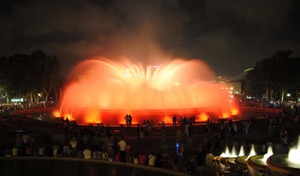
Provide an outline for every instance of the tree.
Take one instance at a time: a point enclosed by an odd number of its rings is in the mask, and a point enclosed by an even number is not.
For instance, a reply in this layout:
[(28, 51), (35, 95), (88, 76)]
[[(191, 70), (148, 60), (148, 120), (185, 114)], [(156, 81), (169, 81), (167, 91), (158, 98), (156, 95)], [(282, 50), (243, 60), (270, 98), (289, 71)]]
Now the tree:
[(280, 100), (280, 102), (284, 102), (284, 96), (287, 91), (298, 91), (300, 86), (300, 72), (299, 68), (300, 64), (300, 59), (291, 57), (293, 52), (290, 50), (279, 50), (281, 51), (276, 51), (272, 57), (264, 59), (256, 63), (256, 64), (252, 72), (249, 73), (248, 78), (247, 84), (249, 92), (257, 92), (262, 93), (256, 90), (258, 89), (263, 90), (266, 95), (266, 100), (273, 99)]
[(0, 83), (6, 87), (7, 89), (11, 91), (11, 96), (17, 96), (26, 95), (30, 98), (30, 102), (33, 102), (33, 98), (37, 93), (42, 92), (44, 96), (45, 103), (47, 103), (49, 99), (50, 94), (54, 92), (54, 88), (56, 88), (60, 82), (60, 64), (56, 56), (50, 56), (46, 54), (41, 50), (37, 50), (30, 55), (21, 54), (17, 54), (13, 56), (6, 58), (2, 57), (1, 60)]
[(40, 50), (36, 50), (38, 51), (33, 52), (31, 56), (32, 61), (31, 61), (33, 65), (32, 66), (33, 70), (32, 71), (33, 77), (35, 77), (36, 82), (39, 87), (39, 88), (43, 93), (45, 97), (44, 101), (47, 103), (49, 99), (50, 94), (51, 94), (59, 83), (60, 82), (60, 78), (59, 73), (60, 75), (60, 68), (59, 70), (60, 65), (59, 61), (58, 61), (56, 56), (50, 56), (46, 54)]

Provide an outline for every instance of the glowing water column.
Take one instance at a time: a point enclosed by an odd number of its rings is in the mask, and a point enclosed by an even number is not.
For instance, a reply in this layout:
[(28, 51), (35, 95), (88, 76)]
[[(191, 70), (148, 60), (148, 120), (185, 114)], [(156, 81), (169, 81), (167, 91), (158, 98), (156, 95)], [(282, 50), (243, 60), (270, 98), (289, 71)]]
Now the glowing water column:
[(141, 123), (145, 120), (154, 120), (155, 123), (163, 121), (171, 124), (173, 115), (190, 117), (195, 116), (196, 120), (208, 116), (207, 113), (214, 113), (218, 117), (223, 117), (223, 114), (232, 114), (235, 108), (230, 102), (228, 92), (221, 89), (223, 85), (211, 82), (214, 78), (214, 74), (206, 64), (198, 60), (185, 61), (187, 60), (176, 59), (168, 63), (157, 66), (137, 64), (132, 64), (129, 60), (121, 61), (114, 61), (102, 58), (96, 59), (86, 60), (75, 67), (69, 75), (71, 81), (64, 90), (60, 108), (56, 115), (67, 117), (71, 120), (76, 120), (78, 124), (93, 123), (103, 123), (116, 124), (125, 123), (124, 116), (129, 113), (133, 118), (133, 124), (137, 123)]

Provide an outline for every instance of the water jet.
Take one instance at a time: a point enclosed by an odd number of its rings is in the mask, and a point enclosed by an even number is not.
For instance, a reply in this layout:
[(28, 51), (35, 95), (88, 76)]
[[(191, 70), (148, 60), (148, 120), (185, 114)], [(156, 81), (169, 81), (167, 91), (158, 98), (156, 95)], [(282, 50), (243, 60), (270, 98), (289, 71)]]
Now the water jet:
[(70, 81), (65, 88), (63, 93), (63, 97), (60, 104), (60, 109), (56, 112), (56, 116), (67, 117), (71, 120), (76, 120), (78, 124), (95, 123), (125, 124), (124, 116), (129, 113), (133, 118), (133, 123), (137, 124), (141, 123), (145, 120), (152, 120), (156, 123), (163, 121), (167, 123), (171, 124), (173, 115), (177, 117), (194, 117), (196, 121), (202, 119), (204, 114), (212, 113), (217, 117), (227, 117), (237, 112), (229, 96), (225, 85), (213, 82), (215, 75), (208, 66), (203, 62), (199, 60), (188, 60), (177, 59), (165, 64), (144, 66), (141, 64), (133, 64), (130, 60), (114, 61), (103, 58), (101, 58), (87, 60), (77, 65), (70, 73)]

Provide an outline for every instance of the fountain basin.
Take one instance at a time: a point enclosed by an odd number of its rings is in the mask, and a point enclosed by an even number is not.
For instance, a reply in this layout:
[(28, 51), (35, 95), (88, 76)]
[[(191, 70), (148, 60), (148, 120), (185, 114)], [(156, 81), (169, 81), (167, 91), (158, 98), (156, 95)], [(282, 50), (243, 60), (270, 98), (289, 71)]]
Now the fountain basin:
[(267, 166), (271, 169), (270, 170), (277, 172), (277, 173), (286, 174), (300, 175), (300, 164), (296, 164), (289, 161), (288, 160), (288, 155), (282, 154), (280, 155), (274, 155), (268, 158), (267, 162)]
[(239, 156), (241, 157), (237, 157), (235, 160), (236, 165), (241, 168), (246, 169), (248, 169), (246, 162), (246, 160), (248, 156)]
[(228, 166), (228, 159), (230, 158), (226, 157), (221, 157), (220, 161), (223, 165)]
[(263, 172), (268, 171), (268, 167), (266, 163), (263, 160), (264, 155), (255, 155), (251, 157), (246, 161), (246, 163), (247, 165), (255, 170), (259, 172)]
[(231, 167), (235, 167), (236, 166), (235, 159), (236, 161), (236, 157), (232, 157), (227, 159), (227, 164)]

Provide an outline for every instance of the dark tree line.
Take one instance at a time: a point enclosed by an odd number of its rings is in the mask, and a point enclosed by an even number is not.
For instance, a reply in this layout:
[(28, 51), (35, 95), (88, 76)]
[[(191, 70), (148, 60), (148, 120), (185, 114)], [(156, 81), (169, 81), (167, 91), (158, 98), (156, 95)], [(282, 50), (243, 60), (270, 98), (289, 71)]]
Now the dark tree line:
[(54, 100), (54, 101), (58, 99), (58, 91), (61, 84), (60, 69), (60, 64), (56, 56), (51, 56), (47, 54), (40, 50), (35, 50), (32, 54), (28, 55), (22, 54), (17, 54), (13, 56), (7, 57), (0, 57), (0, 86), (2, 90), (6, 92), (7, 97), (12, 97), (16, 96), (20, 97), (24, 96), (28, 97), (28, 102), (33, 102), (33, 98), (37, 96), (37, 93), (42, 93), (45, 103), (49, 102), (50, 95)]
[(268, 102), (268, 100), (279, 100), (283, 103), (286, 93), (294, 93), (293, 97), (297, 98), (299, 97), (300, 83), (300, 57), (292, 57), (293, 52), (290, 50), (279, 50), (281, 51), (276, 51), (272, 57), (264, 59), (256, 63), (256, 64), (252, 71), (248, 75), (245, 90), (247, 94), (262, 98), (261, 95), (265, 94), (265, 98)]

